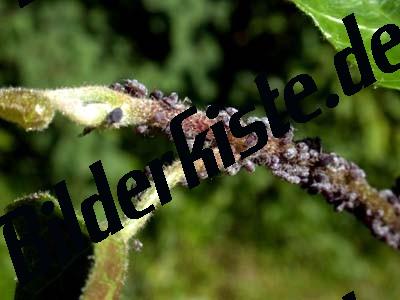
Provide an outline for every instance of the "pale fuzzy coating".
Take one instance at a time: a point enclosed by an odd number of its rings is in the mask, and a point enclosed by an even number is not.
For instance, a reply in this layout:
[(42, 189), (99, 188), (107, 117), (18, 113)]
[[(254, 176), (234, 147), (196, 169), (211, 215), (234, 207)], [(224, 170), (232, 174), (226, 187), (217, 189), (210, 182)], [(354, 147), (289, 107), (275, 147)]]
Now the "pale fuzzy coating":
[(46, 91), (46, 95), (48, 95), (56, 109), (68, 117), (73, 121), (84, 126), (91, 126), (95, 127), (101, 125), (109, 112), (118, 107), (123, 111), (123, 116), (118, 126), (138, 125), (144, 122), (148, 119), (151, 110), (148, 104), (151, 100), (137, 99), (133, 98), (127, 95), (110, 89), (106, 87), (96, 86), (67, 89), (60, 89), (52, 91)]
[(128, 254), (129, 248), (127, 242), (118, 236), (114, 235), (95, 245), (94, 250), (93, 264), (79, 300), (88, 300), (97, 299), (102, 300), (111, 299), (120, 299), (121, 290), (126, 279), (128, 264)]
[(57, 111), (79, 125), (93, 127), (97, 127), (102, 126), (107, 115), (115, 108), (121, 108), (123, 115), (122, 120), (112, 127), (118, 127), (132, 125), (139, 125), (148, 121), (153, 111), (152, 104), (150, 99), (145, 99), (133, 98), (126, 94), (112, 90), (106, 87), (100, 86), (86, 86), (88, 87), (70, 88), (66, 88), (51, 90), (39, 90), (16, 88), (6, 88), (0, 89), (0, 118), (17, 124), (27, 130), (42, 130), (48, 127)]

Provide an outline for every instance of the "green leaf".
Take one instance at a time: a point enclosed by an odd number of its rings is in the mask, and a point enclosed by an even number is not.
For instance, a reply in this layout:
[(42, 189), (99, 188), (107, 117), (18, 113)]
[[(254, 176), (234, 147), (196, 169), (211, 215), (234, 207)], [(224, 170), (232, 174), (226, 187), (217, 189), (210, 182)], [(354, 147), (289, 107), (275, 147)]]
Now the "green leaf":
[[(337, 50), (341, 50), (351, 45), (344, 25), (342, 19), (349, 14), (354, 13), (356, 17), (364, 42), (378, 85), (389, 88), (400, 89), (400, 72), (388, 73), (383, 73), (376, 65), (371, 53), (371, 38), (375, 31), (387, 24), (400, 24), (400, 2), (396, 0), (367, 0), (302, 0), (292, 0), (299, 8), (312, 18), (327, 39), (334, 45)], [(395, 47), (387, 52), (387, 57), (392, 64), (400, 63), (400, 47)], [(382, 35), (382, 42), (389, 40), (389, 36)], [(334, 67), (332, 57), (332, 68)]]

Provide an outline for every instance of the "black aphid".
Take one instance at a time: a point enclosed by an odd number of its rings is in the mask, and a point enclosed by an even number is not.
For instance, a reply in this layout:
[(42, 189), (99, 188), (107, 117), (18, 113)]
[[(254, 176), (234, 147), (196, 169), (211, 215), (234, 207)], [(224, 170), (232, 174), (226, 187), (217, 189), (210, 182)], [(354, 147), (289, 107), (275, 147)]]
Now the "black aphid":
[(125, 80), (123, 84), (127, 93), (134, 97), (141, 98), (146, 98), (148, 95), (148, 91), (146, 87), (141, 83), (136, 80), (131, 80), (127, 79), (129, 80)]
[(115, 84), (111, 84), (109, 87), (114, 90), (120, 92), (125, 92), (125, 88), (122, 84), (118, 83), (113, 83)]
[(106, 117), (106, 122), (109, 126), (110, 125), (120, 122), (123, 116), (123, 112), (121, 108), (118, 107), (118, 108), (113, 109)]
[(117, 91), (126, 93), (132, 96), (132, 97), (141, 98), (146, 98), (148, 95), (148, 91), (146, 87), (141, 83), (136, 80), (132, 80), (129, 79), (125, 80), (121, 83), (115, 83), (109, 86), (112, 89)]
[(169, 107), (174, 109), (175, 107), (176, 109), (178, 104), (179, 106), (179, 97), (177, 93), (176, 92), (172, 92), (169, 96), (164, 96), (162, 99), (163, 103), (164, 103)]
[(150, 97), (156, 100), (160, 100), (162, 99), (164, 95), (162, 91), (158, 90), (154, 90), (154, 91), (150, 93)]

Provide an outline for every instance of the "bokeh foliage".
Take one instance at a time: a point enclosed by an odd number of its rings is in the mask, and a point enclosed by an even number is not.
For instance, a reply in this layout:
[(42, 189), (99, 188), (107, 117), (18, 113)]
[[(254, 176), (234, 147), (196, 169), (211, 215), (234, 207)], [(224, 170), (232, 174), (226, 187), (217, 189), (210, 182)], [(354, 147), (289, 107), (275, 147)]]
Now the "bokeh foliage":
[[(8, 0), (0, 2), (0, 84), (41, 88), (93, 84), (109, 84), (121, 78), (136, 78), (150, 87), (189, 96), (197, 106), (215, 103), (239, 107), (248, 103), (255, 103), (261, 115), (260, 101), (253, 79), (258, 72), (268, 72), (272, 85), (281, 89), (291, 76), (303, 72), (312, 74), (321, 90), (311, 101), (320, 104), (328, 92), (340, 90), (333, 66), (334, 50), (308, 18), (291, 3), (280, 1), (147, 0), (143, 1), (51, 0), (36, 1), (20, 10), (16, 1)], [(181, 187), (173, 193), (173, 201), (160, 209), (140, 236), (145, 246), (140, 253), (133, 251), (129, 276), (124, 292), (124, 299), (339, 299), (350, 290), (355, 290), (359, 299), (397, 299), (400, 292), (399, 254), (373, 238), (352, 216), (334, 213), (321, 197), (308, 195), (297, 187), (275, 179), (265, 169), (258, 169), (255, 174), (240, 173), (236, 176), (210, 180), (191, 191)], [(129, 170), (143, 168), (148, 161), (161, 155), (171, 144), (159, 137), (145, 139), (128, 130), (96, 132), (82, 138), (76, 137), (82, 130), (59, 116), (47, 131), (36, 133), (27, 133), (5, 122), (0, 123), (0, 209), (21, 195), (51, 188), (54, 183), (66, 179), (76, 206), (96, 190), (88, 166), (101, 158), (114, 193), (118, 179)], [(321, 136), (325, 148), (356, 162), (366, 170), (370, 181), (380, 188), (389, 187), (399, 173), (400, 111), (398, 92), (370, 88), (350, 98), (342, 96), (340, 105), (333, 110), (325, 109), (322, 115), (308, 124), (296, 126), (298, 137)], [(4, 240), (0, 241), (0, 288), (2, 299), (12, 299), (14, 291), (14, 273)]]

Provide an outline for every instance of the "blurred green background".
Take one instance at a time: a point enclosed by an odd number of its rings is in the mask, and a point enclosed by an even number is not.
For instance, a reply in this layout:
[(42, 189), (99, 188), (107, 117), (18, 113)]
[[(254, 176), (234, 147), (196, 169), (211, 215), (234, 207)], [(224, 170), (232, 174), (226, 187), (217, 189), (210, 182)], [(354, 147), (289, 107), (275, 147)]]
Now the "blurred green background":
[[(290, 2), (270, 0), (145, 0), (141, 1), (81, 0), (37, 0), (21, 10), (15, 0), (0, 2), (0, 86), (19, 86), (45, 88), (91, 84), (109, 84), (124, 78), (136, 78), (151, 89), (156, 88), (190, 97), (198, 108), (213, 102), (238, 107), (250, 102), (260, 108), (260, 99), (253, 79), (258, 72), (268, 72), (272, 86), (282, 89), (286, 81), (300, 72), (309, 73), (316, 79), (320, 92), (312, 100), (319, 103), (328, 92), (340, 90), (333, 66), (334, 49), (323, 38), (312, 22)], [(400, 299), (400, 254), (373, 238), (364, 226), (347, 213), (338, 214), (319, 196), (311, 196), (299, 188), (276, 179), (266, 169), (260, 168), (253, 174), (242, 172), (233, 177), (220, 177), (204, 182), (192, 191), (180, 187), (173, 192), (173, 201), (158, 210), (152, 220), (139, 236), (144, 245), (141, 252), (133, 252), (123, 299), (276, 299), (285, 300), (337, 299), (354, 289), (359, 300)], [(82, 200), (96, 191), (88, 166), (98, 160), (102, 160), (114, 194), (117, 180), (129, 170), (141, 168), (173, 146), (162, 138), (144, 138), (134, 134), (131, 129), (93, 133), (83, 138), (77, 138), (81, 130), (59, 115), (47, 131), (36, 133), (27, 133), (6, 122), (0, 122), (0, 209), (21, 195), (51, 188), (53, 184), (65, 178), (77, 208)], [(399, 174), (400, 102), (399, 92), (369, 88), (350, 98), (342, 96), (340, 105), (333, 110), (325, 109), (322, 115), (305, 125), (297, 125), (296, 137), (321, 136), (325, 150), (337, 152), (358, 164), (367, 171), (370, 182), (379, 188), (390, 187)], [(0, 299), (13, 299), (15, 275), (2, 234), (0, 244)]]

